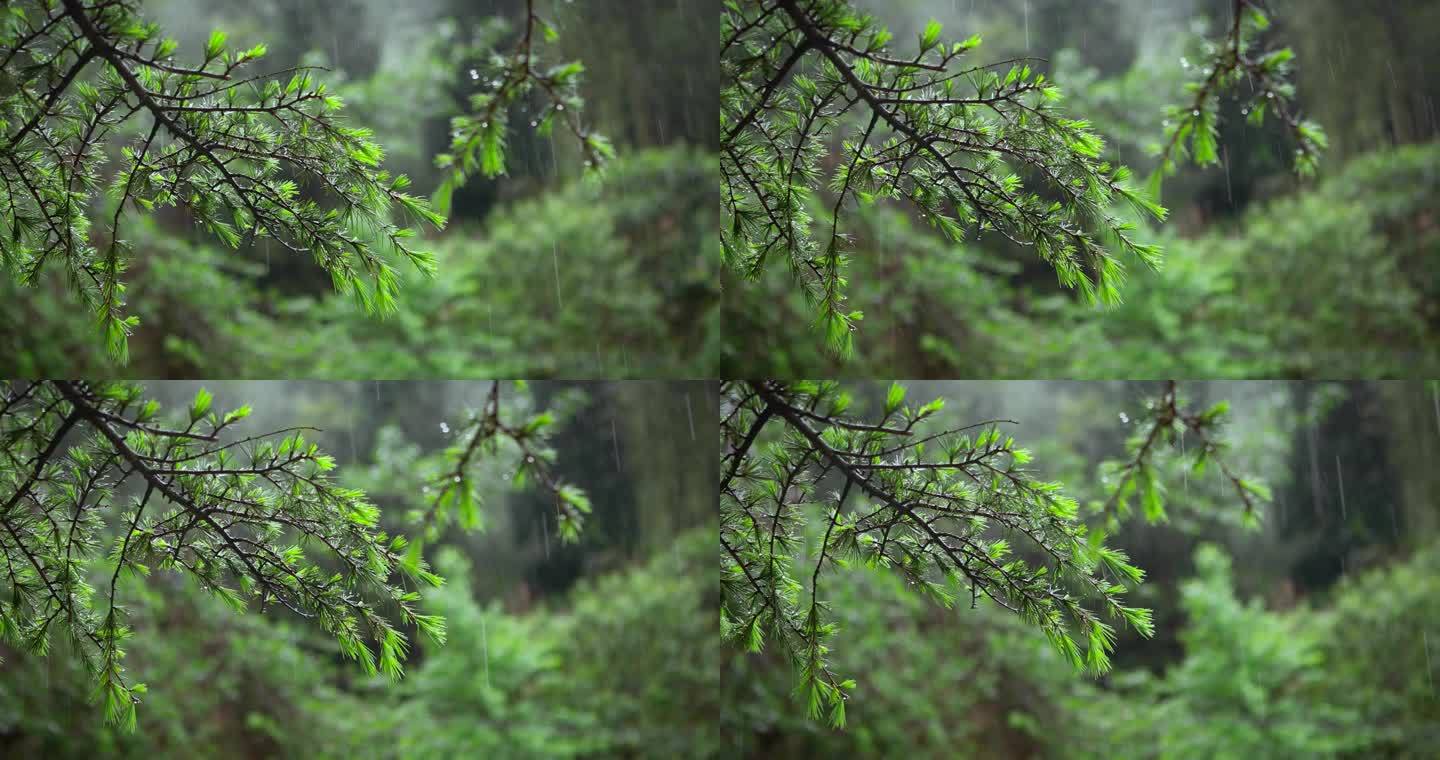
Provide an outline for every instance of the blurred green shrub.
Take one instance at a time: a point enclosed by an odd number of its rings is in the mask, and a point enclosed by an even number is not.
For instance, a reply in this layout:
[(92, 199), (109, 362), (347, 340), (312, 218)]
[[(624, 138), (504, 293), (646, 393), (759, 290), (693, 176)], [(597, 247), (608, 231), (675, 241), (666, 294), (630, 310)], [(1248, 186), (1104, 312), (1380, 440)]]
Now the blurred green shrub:
[(236, 255), (181, 237), (152, 222), (133, 225), (134, 246), (147, 251), (130, 274), (129, 307), (142, 324), (131, 340), (131, 365), (116, 369), (96, 347), (96, 329), (87, 315), (68, 306), (64, 283), (51, 277), (34, 289), (0, 283), (0, 374), (7, 376), (78, 376), (89, 374), (178, 377), (403, 378), (525, 376), (700, 376), (712, 374), (718, 333), (714, 186), (717, 167), (713, 154), (679, 147), (634, 152), (608, 166), (603, 180), (577, 180), (559, 190), (507, 206), (473, 228), (451, 230), (434, 245), (443, 268), (433, 279), (411, 274), (399, 312), (385, 319), (362, 315), (347, 299), (328, 294), (328, 284), (310, 289), (281, 272), (269, 273), (263, 249)]
[(1309, 692), (1310, 702), (1352, 711), (1365, 728), (1365, 745), (1352, 756), (1416, 759), (1440, 757), (1440, 690), (1436, 690), (1440, 667), (1440, 545), (1432, 545), (1405, 562), (1349, 578), (1339, 587), (1332, 605), (1312, 615), (1308, 623), (1324, 645), (1325, 673)]
[(699, 530), (676, 540), (674, 552), (661, 554), (644, 567), (582, 584), (572, 595), (570, 610), (524, 616), (507, 615), (496, 605), (480, 606), (469, 593), (466, 563), (453, 551), (438, 564), (452, 581), (433, 600), (449, 623), (450, 641), (443, 647), (425, 647), (423, 664), (372, 709), (375, 720), (347, 734), (350, 744), (335, 756), (439, 758), (462, 757), (564, 758), (569, 757), (712, 757), (718, 754), (715, 683), (720, 646), (712, 612), (718, 602), (708, 562), (713, 531)]
[(1315, 606), (1276, 612), (1236, 596), (1230, 558), (1210, 544), (1196, 551), (1196, 575), (1182, 584), (1183, 627), (1159, 634), (1178, 637), (1184, 654), (1161, 674), (1140, 670), (1117, 671), (1100, 683), (1076, 677), (1035, 632), (990, 606), (946, 612), (926, 603), (902, 582), (879, 572), (851, 572), (828, 580), (849, 646), (835, 652), (834, 660), (860, 681), (848, 707), (849, 728), (835, 732), (804, 718), (804, 706), (790, 696), (787, 664), (767, 655), (733, 654), (724, 664), (724, 731), (742, 755), (772, 757), (873, 756), (917, 758), (982, 757), (1244, 759), (1315, 757), (1418, 758), (1440, 755), (1440, 701), (1434, 688), (1435, 626), (1440, 617), (1440, 543), (1405, 561), (1356, 575)]
[(206, 757), (417, 758), (715, 757), (719, 754), (717, 678), (720, 660), (710, 526), (686, 533), (645, 565), (583, 581), (562, 604), (517, 615), (473, 599), (466, 560), (452, 548), (440, 558), (448, 583), (434, 594), (432, 605), (448, 619), (449, 641), (443, 648), (423, 644), (401, 683), (366, 678), (343, 666), (337, 649), (304, 626), (276, 622), (275, 615), (236, 616), (211, 597), (161, 574), (134, 584), (136, 637), (128, 661), (133, 672), (158, 686), (147, 695), (137, 732), (123, 736), (104, 726), (99, 713), (87, 704), (90, 680), (74, 658), (57, 651), (44, 660), (6, 651), (0, 675), (0, 755), (11, 757)]
[[(945, 377), (1063, 377), (1076, 379), (1151, 376), (1227, 378), (1304, 376), (1388, 377), (1440, 373), (1440, 182), (1440, 143), (1374, 153), (1356, 160), (1311, 189), (1250, 208), (1231, 231), (1219, 226), (1194, 239), (1165, 239), (1166, 261), (1160, 273), (1136, 272), (1120, 306), (1101, 310), (1054, 293), (1053, 283), (1036, 279), (1005, 259), (1003, 250), (975, 246), (954, 246), (888, 205), (865, 207), (851, 220), (857, 240), (851, 271), (851, 304), (865, 313), (863, 328), (856, 332), (856, 356), (844, 373)], [(788, 292), (784, 274), (727, 294), (725, 359), (732, 376), (805, 376), (838, 369), (829, 359), (807, 347), (806, 305)]]

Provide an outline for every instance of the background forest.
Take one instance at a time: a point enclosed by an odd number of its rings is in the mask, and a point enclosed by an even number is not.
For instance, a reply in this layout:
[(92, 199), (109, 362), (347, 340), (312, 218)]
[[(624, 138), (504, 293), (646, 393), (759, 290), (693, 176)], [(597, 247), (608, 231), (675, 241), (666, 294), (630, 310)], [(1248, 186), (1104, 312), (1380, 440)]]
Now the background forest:
[[(712, 41), (716, 4), (661, 0), (574, 3), (541, 1), (534, 5), (558, 35), (539, 52), (549, 64), (582, 63), (583, 123), (613, 141), (617, 154), (600, 177), (586, 177), (586, 156), (563, 128), (543, 137), (533, 124), (544, 97), (536, 93), (510, 113), (505, 175), (487, 180), (477, 174), (454, 194), (447, 227), (423, 242), (436, 254), (440, 275), (428, 279), (407, 266), (397, 313), (385, 318), (363, 313), (313, 261), (265, 241), (230, 250), (180, 208), (135, 217), (124, 233), (137, 255), (129, 272), (128, 308), (141, 322), (130, 342), (130, 364), (117, 369), (106, 355), (95, 326), (56, 271), (32, 289), (0, 282), (0, 374), (10, 377), (125, 373), (133, 377), (306, 377), (345, 378), (702, 376), (712, 374), (718, 349), (715, 261), (715, 56)], [(328, 67), (317, 77), (345, 101), (346, 123), (372, 128), (391, 172), (408, 174), (418, 195), (430, 195), (445, 177), (435, 158), (451, 148), (451, 118), (468, 114), (470, 98), (491, 86), (478, 75), (491, 54), (511, 50), (525, 27), (525, 0), (426, 0), (399, 5), (364, 0), (319, 3), (297, 0), (240, 3), (149, 0), (141, 10), (179, 42), (177, 61), (197, 58), (213, 28), (225, 30), (236, 49), (266, 43), (265, 71), (306, 64)], [(113, 199), (96, 202), (95, 218), (113, 211)]]
[[(108, 727), (92, 697), (94, 681), (60, 640), (47, 658), (0, 646), (0, 754), (9, 757), (440, 757), (707, 756), (718, 751), (716, 592), (710, 554), (714, 533), (715, 396), (713, 383), (635, 383), (531, 384), (533, 405), (554, 411), (555, 474), (587, 491), (592, 510), (576, 543), (563, 543), (555, 533), (554, 508), (544, 490), (512, 488), (506, 461), (494, 459), (476, 473), (484, 525), (474, 532), (452, 528), (424, 550), (447, 583), (425, 596), (427, 612), (445, 615), (450, 636), (443, 647), (417, 637), (402, 681), (366, 676), (317, 625), (277, 609), (240, 615), (180, 573), (160, 571), (128, 579), (124, 594), (136, 635), (128, 644), (127, 669), (150, 686), (138, 706), (139, 726), (132, 734)], [(388, 531), (410, 531), (406, 515), (431, 501), (421, 462), (453, 444), (466, 410), (479, 408), (492, 384), (480, 382), (251, 382), (205, 382), (220, 409), (248, 402), (255, 408), (241, 435), (304, 423), (324, 429), (310, 436), (335, 458), (341, 484), (366, 489)], [(187, 406), (202, 383), (152, 382), (146, 388), (168, 417)]]
[[(1435, 686), (1440, 645), (1440, 515), (1434, 507), (1440, 485), (1431, 462), (1440, 454), (1440, 387), (1433, 383), (1381, 382), (1311, 383), (1269, 382), (1181, 382), (1181, 395), (1201, 408), (1228, 399), (1227, 462), (1236, 472), (1265, 481), (1274, 497), (1247, 528), (1235, 491), (1213, 465), (1202, 476), (1181, 465), (1185, 437), (1153, 460), (1165, 496), (1164, 518), (1152, 523), (1135, 514), (1110, 527), (1107, 545), (1125, 551), (1146, 576), (1129, 601), (1153, 609), (1155, 636), (1120, 633), (1110, 673), (1093, 679), (1072, 668), (1037, 629), (988, 601), (945, 609), (920, 594), (899, 572), (867, 570), (861, 563), (823, 576), (837, 624), (830, 665), (855, 681), (843, 732), (806, 716), (792, 667), (777, 650), (727, 656), (722, 671), (724, 734), (742, 756), (1266, 758), (1323, 757), (1433, 757), (1440, 749), (1440, 695)], [(908, 383), (913, 399), (947, 398), (938, 424), (949, 427), (995, 417), (1017, 420), (1005, 430), (1034, 452), (1039, 477), (1060, 480), (1095, 529), (1105, 525), (1114, 472), (1101, 464), (1123, 459), (1159, 383), (1030, 381)], [(863, 416), (885, 404), (886, 384), (854, 383), (855, 406)]]
[[(841, 361), (828, 354), (806, 303), (781, 266), (756, 283), (727, 282), (724, 320), (727, 376), (1066, 377), (1423, 377), (1440, 369), (1440, 276), (1435, 209), (1440, 188), (1437, 99), (1440, 4), (1423, 0), (1354, 3), (1341, 0), (1273, 0), (1266, 43), (1294, 48), (1298, 109), (1322, 125), (1330, 138), (1316, 177), (1301, 179), (1292, 171), (1294, 145), (1276, 119), (1249, 126), (1241, 102), (1252, 95), (1244, 85), (1220, 103), (1220, 166), (1183, 166), (1162, 186), (1169, 219), (1137, 234), (1165, 250), (1158, 273), (1132, 264), (1119, 307), (1093, 306), (1058, 284), (1051, 268), (997, 233), (956, 245), (897, 202), (850, 209), (849, 307), (865, 314), (854, 331), (855, 357)], [(1065, 112), (1090, 121), (1106, 140), (1105, 158), (1127, 164), (1141, 181), (1157, 167), (1156, 150), (1165, 139), (1166, 107), (1188, 102), (1184, 84), (1200, 79), (1205, 40), (1224, 36), (1234, 3), (1218, 0), (1026, 0), (900, 0), (858, 3), (892, 31), (896, 55), (914, 55), (915, 41), (931, 18), (943, 22), (946, 41), (981, 35), (985, 44), (965, 60), (973, 64), (1030, 55), (1046, 61), (1033, 64), (1063, 90)], [(814, 198), (816, 219), (827, 219), (832, 200)], [(832, 153), (821, 174), (834, 174), (839, 153)]]

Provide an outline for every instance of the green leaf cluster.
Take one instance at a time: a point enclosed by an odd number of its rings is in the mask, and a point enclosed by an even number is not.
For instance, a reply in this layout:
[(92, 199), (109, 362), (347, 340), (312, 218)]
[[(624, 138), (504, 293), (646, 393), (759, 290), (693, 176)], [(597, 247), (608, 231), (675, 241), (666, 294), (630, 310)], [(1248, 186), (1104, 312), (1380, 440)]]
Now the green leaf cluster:
[[(1140, 216), (1163, 220), (1166, 210), (1132, 186), (1129, 170), (1103, 159), (1104, 143), (1089, 122), (1064, 115), (1060, 90), (1026, 63), (969, 64), (978, 37), (943, 46), (939, 24), (926, 26), (914, 55), (897, 54), (885, 27), (844, 0), (802, 4), (787, 0), (750, 4), (728, 3), (722, 18), (722, 255), (726, 268), (752, 281), (773, 267), (783, 269), (805, 296), (833, 354), (848, 356), (859, 312), (846, 307), (850, 239), (842, 219), (847, 211), (883, 200), (900, 201), (955, 243), (993, 234), (1028, 249), (1054, 271), (1061, 285), (1078, 290), (1089, 302), (1118, 303), (1125, 270), (1118, 251), (1152, 268), (1160, 263), (1159, 248), (1139, 240), (1135, 223), (1116, 214), (1114, 206), (1131, 206)], [(810, 198), (823, 194), (826, 209), (813, 213)]]
[[(127, 215), (178, 207), (229, 249), (267, 239), (295, 254), (309, 257), (367, 312), (394, 312), (398, 295), (397, 262), (407, 262), (423, 273), (434, 271), (431, 255), (415, 245), (416, 225), (441, 227), (445, 221), (424, 199), (407, 193), (408, 179), (382, 170), (383, 152), (368, 130), (345, 122), (342, 103), (306, 67), (282, 77), (252, 70), (266, 52), (264, 44), (235, 51), (222, 31), (211, 34), (200, 63), (185, 66), (175, 61), (178, 45), (141, 17), (134, 3), (68, 1), (9, 4), (0, 31), (6, 72), (19, 72), (18, 86), (0, 94), (0, 231), (0, 262), (14, 281), (31, 286), (45, 269), (60, 268), (76, 298), (93, 314), (103, 341), (114, 358), (127, 359), (127, 338), (139, 323), (127, 310), (125, 275), (137, 253), (124, 222)], [(102, 197), (107, 207), (105, 226), (93, 230), (90, 212)]]
[(1144, 576), (1121, 551), (1108, 547), (1079, 520), (1076, 503), (1026, 467), (1031, 455), (991, 424), (946, 429), (929, 420), (942, 405), (906, 406), (904, 387), (894, 383), (881, 397), (880, 411), (866, 416), (842, 413), (850, 406), (849, 392), (834, 382), (762, 382), (724, 385), (721, 469), (721, 637), (748, 651), (777, 650), (790, 661), (796, 674), (796, 691), (812, 718), (825, 718), (837, 728), (846, 722), (845, 702), (857, 684), (831, 671), (831, 641), (843, 637), (822, 584), (825, 575), (858, 565), (886, 570), (945, 608), (966, 596), (971, 606), (994, 603), (1042, 633), (1070, 665), (1098, 674), (1108, 671), (1116, 634), (1110, 620), (1148, 636), (1153, 630), (1149, 610), (1127, 604), (1123, 595)]

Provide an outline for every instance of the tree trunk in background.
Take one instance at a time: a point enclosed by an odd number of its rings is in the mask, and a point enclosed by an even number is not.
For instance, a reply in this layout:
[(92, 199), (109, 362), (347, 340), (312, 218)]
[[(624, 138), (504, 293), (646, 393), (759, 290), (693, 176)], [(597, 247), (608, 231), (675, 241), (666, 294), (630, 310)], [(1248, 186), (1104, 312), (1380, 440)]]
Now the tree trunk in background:
[(1399, 471), (1407, 474), (1400, 482), (1400, 498), (1396, 505), (1402, 547), (1410, 549), (1423, 545), (1440, 534), (1440, 470), (1435, 464), (1440, 458), (1440, 404), (1436, 401), (1440, 387), (1435, 381), (1423, 382), (1385, 382), (1376, 384), (1384, 404), (1390, 431), (1387, 443), (1388, 455)]

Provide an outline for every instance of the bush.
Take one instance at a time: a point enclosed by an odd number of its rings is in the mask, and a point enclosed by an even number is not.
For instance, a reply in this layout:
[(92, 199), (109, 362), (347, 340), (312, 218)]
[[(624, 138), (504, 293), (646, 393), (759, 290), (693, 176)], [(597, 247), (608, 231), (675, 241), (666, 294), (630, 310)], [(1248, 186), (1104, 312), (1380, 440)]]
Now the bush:
[[(146, 252), (129, 276), (128, 307), (142, 322), (130, 345), (132, 362), (118, 371), (134, 377), (447, 378), (511, 376), (711, 376), (718, 339), (714, 186), (718, 169), (714, 156), (688, 147), (639, 151), (609, 165), (603, 180), (577, 180), (564, 188), (502, 208), (477, 228), (452, 230), (434, 244), (441, 269), (433, 279), (407, 274), (398, 313), (385, 318), (368, 315), (323, 282), (305, 283), (308, 271), (270, 273), (262, 250), (243, 255), (219, 250), (207, 239), (191, 240), (151, 219), (131, 222), (132, 244)], [(96, 328), (59, 279), (48, 276), (35, 288), (19, 288), (7, 278), (0, 286), (0, 367), (6, 376), (72, 376), (117, 373), (105, 355)]]
[[(1084, 305), (1060, 290), (1051, 279), (1022, 271), (991, 235), (978, 244), (954, 246), (894, 208), (876, 205), (858, 210), (850, 221), (857, 238), (850, 269), (850, 306), (866, 314), (856, 333), (856, 357), (844, 373), (942, 377), (1062, 377), (1078, 379), (1147, 376), (1227, 378), (1304, 376), (1389, 377), (1440, 373), (1440, 217), (1440, 143), (1384, 151), (1358, 159), (1316, 186), (1246, 211), (1235, 230), (1215, 229), (1193, 240), (1167, 236), (1161, 272), (1133, 272), (1121, 305), (1108, 310)], [(835, 370), (801, 300), (782, 274), (728, 289), (726, 359), (733, 376), (803, 376)]]
[(127, 662), (134, 677), (149, 682), (137, 731), (127, 735), (103, 725), (101, 712), (89, 703), (91, 677), (60, 646), (45, 660), (7, 651), (0, 681), (0, 754), (21, 757), (169, 757), (197, 751), (216, 757), (391, 758), (506, 757), (713, 757), (719, 754), (717, 678), (720, 646), (713, 611), (718, 602), (711, 560), (714, 527), (692, 530), (647, 564), (582, 583), (562, 606), (516, 614), (472, 598), (467, 562), (451, 548), (440, 563), (449, 581), (430, 598), (433, 608), (447, 617), (449, 642), (437, 648), (424, 639), (406, 678), (398, 683), (362, 676), (342, 662), (337, 648), (304, 625), (290, 625), (274, 614), (235, 616), (220, 601), (164, 574), (130, 585), (135, 636)]

